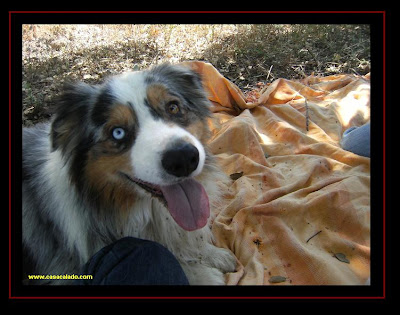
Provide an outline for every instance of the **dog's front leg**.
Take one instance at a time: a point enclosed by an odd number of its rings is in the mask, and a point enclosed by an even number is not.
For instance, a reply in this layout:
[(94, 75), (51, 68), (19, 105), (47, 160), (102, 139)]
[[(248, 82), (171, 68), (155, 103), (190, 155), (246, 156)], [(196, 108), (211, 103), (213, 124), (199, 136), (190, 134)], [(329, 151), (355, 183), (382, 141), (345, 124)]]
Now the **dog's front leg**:
[(188, 279), (191, 285), (226, 285), (225, 273), (234, 272), (236, 267), (236, 258), (229, 250), (222, 248), (215, 247), (215, 245), (207, 244), (200, 259), (188, 261), (181, 264)]

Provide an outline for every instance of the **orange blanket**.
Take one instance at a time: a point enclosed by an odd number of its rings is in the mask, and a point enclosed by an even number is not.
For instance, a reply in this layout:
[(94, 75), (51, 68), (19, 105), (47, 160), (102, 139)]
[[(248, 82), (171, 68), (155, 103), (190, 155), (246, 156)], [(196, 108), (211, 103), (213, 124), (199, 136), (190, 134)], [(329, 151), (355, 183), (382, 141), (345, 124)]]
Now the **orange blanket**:
[(213, 116), (210, 122), (212, 136), (209, 145), (225, 172), (232, 177), (230, 186), (225, 195), (225, 206), (219, 210), (212, 226), (217, 246), (228, 248), (236, 255), (239, 265), (236, 272), (228, 274), (227, 283), (234, 285), (289, 285), (364, 284), (370, 273), (370, 159), (342, 150), (339, 144), (343, 133), (349, 126), (359, 126), (369, 121), (370, 109), (369, 99), (370, 87), (369, 76), (339, 75), (319, 78), (312, 76), (300, 81), (280, 79), (247, 97), (231, 82), (222, 76), (211, 64), (200, 62), (187, 62), (183, 63), (202, 74), (203, 82), (213, 106)]

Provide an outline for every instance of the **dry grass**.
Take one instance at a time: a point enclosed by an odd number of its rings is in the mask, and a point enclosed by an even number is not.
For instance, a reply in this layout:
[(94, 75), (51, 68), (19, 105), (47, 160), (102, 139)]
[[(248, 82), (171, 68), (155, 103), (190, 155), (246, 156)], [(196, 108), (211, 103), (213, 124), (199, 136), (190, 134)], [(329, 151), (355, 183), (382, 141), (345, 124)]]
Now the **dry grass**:
[(176, 25), (23, 25), (23, 125), (29, 125), (50, 118), (48, 111), (54, 104), (55, 98), (65, 80), (80, 80), (90, 83), (99, 83), (108, 75), (135, 69), (141, 69), (167, 61), (174, 63), (186, 60), (203, 60), (212, 63), (221, 73), (234, 82), (245, 92), (250, 91), (256, 87), (259, 82), (266, 84), (280, 77), (295, 79), (310, 75), (325, 75), (341, 73), (352, 73), (365, 74), (370, 71), (370, 38), (368, 25)]

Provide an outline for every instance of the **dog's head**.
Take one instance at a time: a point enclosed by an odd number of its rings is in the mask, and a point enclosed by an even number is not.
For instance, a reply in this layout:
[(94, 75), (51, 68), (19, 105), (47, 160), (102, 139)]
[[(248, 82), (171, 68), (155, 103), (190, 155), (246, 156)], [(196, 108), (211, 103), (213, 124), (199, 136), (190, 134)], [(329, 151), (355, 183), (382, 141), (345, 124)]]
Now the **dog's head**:
[(165, 203), (176, 222), (184, 229), (192, 230), (205, 226), (209, 213), (208, 199), (204, 189), (194, 178), (202, 172), (207, 156), (204, 145), (209, 133), (206, 118), (209, 114), (209, 102), (202, 87), (201, 79), (198, 74), (184, 67), (164, 64), (145, 71), (130, 72), (110, 78), (103, 85), (93, 86), (81, 83), (67, 86), (60, 100), (52, 126), (51, 135), (53, 150), (61, 150), (70, 168), (71, 179), (81, 193), (90, 198), (99, 207), (117, 207), (128, 210), (139, 197), (157, 197)]

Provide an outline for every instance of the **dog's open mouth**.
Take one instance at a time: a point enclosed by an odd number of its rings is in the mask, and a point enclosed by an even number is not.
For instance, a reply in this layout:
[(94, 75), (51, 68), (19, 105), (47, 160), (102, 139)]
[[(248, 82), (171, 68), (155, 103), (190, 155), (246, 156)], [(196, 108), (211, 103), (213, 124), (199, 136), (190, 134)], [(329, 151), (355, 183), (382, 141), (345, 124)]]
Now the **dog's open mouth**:
[(121, 172), (121, 173), (124, 177), (138, 185), (145, 190), (149, 192), (156, 197), (161, 198), (159, 199), (164, 199), (163, 201), (167, 202), (166, 201), (163, 197), (163, 194), (159, 186), (154, 185), (134, 177), (132, 177), (126, 174)]
[(180, 225), (183, 229), (190, 231), (204, 227), (206, 225), (210, 212), (209, 202), (207, 194), (203, 186), (193, 178), (190, 178), (176, 184), (164, 186), (159, 186), (146, 182), (123, 173), (120, 173), (126, 178), (139, 186), (161, 200), (167, 207), (171, 215), (179, 226)]

